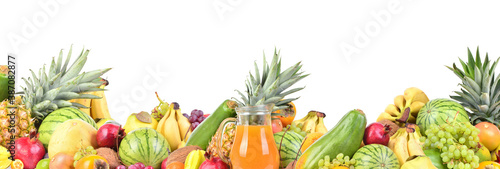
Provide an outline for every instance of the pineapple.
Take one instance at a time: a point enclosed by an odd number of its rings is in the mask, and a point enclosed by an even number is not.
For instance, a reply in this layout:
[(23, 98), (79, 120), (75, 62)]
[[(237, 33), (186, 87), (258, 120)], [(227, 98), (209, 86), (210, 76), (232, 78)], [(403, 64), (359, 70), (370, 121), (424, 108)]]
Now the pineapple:
[[(30, 114), (28, 110), (25, 109), (24, 105), (21, 104), (20, 96), (16, 96), (16, 100), (14, 105), (9, 104), (9, 100), (7, 99), (0, 103), (0, 127), (1, 131), (0, 144), (5, 147), (8, 147), (7, 143), (11, 142), (11, 138), (12, 134), (14, 135), (14, 140), (18, 138), (23, 137), (29, 136), (30, 132), (36, 131), (33, 123), (33, 119)], [(10, 126), (10, 117), (14, 117), (14, 124)], [(11, 129), (15, 129), (13, 134), (9, 132)]]
[[(273, 103), (275, 105), (272, 111), (281, 110), (289, 107), (288, 103), (297, 99), (295, 98), (284, 99), (284, 97), (295, 92), (302, 90), (305, 87), (296, 88), (285, 91), (289, 87), (305, 77), (306, 77), (310, 74), (302, 75), (304, 73), (299, 71), (302, 66), (300, 62), (296, 63), (295, 65), (281, 72), (281, 64), (280, 53), (275, 50), (271, 64), (269, 66), (264, 55), (262, 78), (260, 74), (257, 63), (254, 63), (255, 69), (255, 76), (250, 73), (250, 77), (246, 80), (246, 95), (238, 90), (237, 91), (241, 97), (241, 100), (235, 99), (239, 107), (260, 105)], [(280, 114), (273, 113), (272, 117)]]
[(463, 70), (457, 67), (454, 63), (452, 67), (446, 66), (451, 70), (459, 77), (462, 82), (460, 85), (463, 88), (459, 91), (455, 91), (456, 95), (450, 97), (458, 102), (469, 110), (468, 113), (471, 118), (470, 120), (473, 125), (484, 121), (492, 123), (500, 127), (500, 84), (499, 82), (500, 76), (495, 77), (494, 71), (500, 58), (493, 62), (489, 61), (487, 52), (484, 62), (481, 61), (478, 47), (477, 49), (475, 58), (468, 48), (468, 62), (466, 63), (460, 59)]
[(236, 118), (227, 118), (222, 122), (218, 129), (216, 133), (209, 144), (207, 148), (207, 152), (211, 154), (214, 157), (218, 157), (222, 160), (227, 163), (229, 163), (229, 155), (231, 151), (231, 148), (233, 144), (236, 130)]
[(95, 70), (88, 72), (80, 73), (86, 61), (89, 50), (82, 50), (80, 54), (71, 66), (68, 65), (72, 52), (72, 46), (63, 64), (63, 53), (61, 49), (57, 62), (53, 58), (48, 72), (46, 72), (45, 66), (39, 70), (37, 75), (31, 70), (32, 77), (27, 78), (22, 78), (27, 86), (22, 88), (24, 96), (23, 103), (27, 110), (31, 112), (31, 117), (35, 118), (35, 126), (38, 127), (46, 116), (53, 111), (65, 107), (86, 108), (86, 106), (76, 103), (70, 102), (71, 99), (98, 99), (101, 97), (89, 94), (83, 94), (87, 92), (105, 90), (98, 87), (102, 85), (100, 76), (101, 76), (112, 68)]

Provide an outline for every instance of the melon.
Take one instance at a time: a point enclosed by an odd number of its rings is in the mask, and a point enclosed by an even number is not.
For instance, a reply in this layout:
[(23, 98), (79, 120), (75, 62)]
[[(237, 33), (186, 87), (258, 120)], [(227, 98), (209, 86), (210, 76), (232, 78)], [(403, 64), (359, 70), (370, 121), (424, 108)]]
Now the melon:
[(372, 144), (361, 147), (351, 158), (356, 160), (356, 164), (354, 165), (355, 169), (369, 169), (373, 168), (382, 169), (399, 169), (400, 165), (397, 157), (392, 150), (385, 146), (378, 144)]
[(78, 109), (67, 107), (68, 108), (63, 108), (56, 110), (52, 112), (47, 116), (45, 118), (42, 122), (38, 130), (39, 135), (39, 139), (47, 150), (48, 146), (48, 145), (52, 135), (55, 130), (59, 125), (68, 120), (73, 119), (78, 119), (82, 120), (86, 122), (96, 129), (97, 129), (96, 123), (95, 122), (91, 117), (80, 110)]
[(121, 160), (124, 165), (129, 166), (138, 162), (145, 164), (145, 166), (151, 166), (156, 169), (160, 169), (161, 167), (162, 161), (168, 157), (168, 150), (171, 150), (168, 142), (163, 135), (158, 132), (154, 129), (147, 127), (139, 128), (132, 131), (126, 135), (120, 144), (118, 153)]
[(58, 126), (57, 128), (53, 133), (48, 146), (48, 154), (51, 159), (56, 154), (61, 152), (66, 153), (72, 156), (83, 147), (84, 148), (91, 146), (95, 148), (98, 148), (96, 134), (97, 136), (97, 130), (92, 126), (86, 122), (82, 120), (78, 119), (72, 119), (66, 121)]
[(425, 131), (430, 128), (431, 124), (441, 125), (442, 124), (453, 121), (460, 122), (468, 123), (470, 124), (469, 120), (469, 116), (468, 116), (466, 111), (463, 106), (456, 102), (452, 100), (448, 99), (435, 99), (426, 103), (420, 110), (417, 117), (416, 121), (417, 125), (421, 128), (421, 134), (425, 136)]
[[(284, 169), (287, 165), (295, 160), (297, 156), (297, 154), (299, 154), (302, 141), (303, 141), (304, 137), (294, 132), (278, 132), (274, 134), (274, 138), (276, 145), (276, 147), (281, 150), (280, 151), (280, 157), (281, 155), (280, 163), (280, 167)], [(281, 149), (280, 149), (280, 145), (281, 145)]]

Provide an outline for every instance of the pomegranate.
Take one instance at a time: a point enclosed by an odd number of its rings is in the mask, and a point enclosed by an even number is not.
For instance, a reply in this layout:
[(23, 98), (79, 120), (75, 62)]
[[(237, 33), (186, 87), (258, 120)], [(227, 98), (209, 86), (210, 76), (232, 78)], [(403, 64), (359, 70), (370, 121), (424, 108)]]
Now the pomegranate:
[(365, 145), (374, 144), (379, 144), (387, 146), (390, 138), (389, 132), (391, 131), (391, 127), (388, 125), (384, 125), (380, 123), (376, 122), (374, 122), (367, 126), (367, 127), (364, 134), (363, 141)]
[(167, 165), (168, 157), (166, 158), (162, 161), (161, 169), (166, 169), (167, 167)]
[(34, 169), (39, 161), (43, 158), (46, 152), (42, 143), (38, 140), (38, 136), (35, 132), (31, 132), (29, 137), (22, 137), (16, 140), (15, 143), (15, 154), (14, 159), (18, 159), (21, 160), (24, 165), (24, 169)]
[(273, 121), (272, 119), (272, 123), (271, 126), (272, 124), (272, 129), (273, 133), (275, 133), (279, 132), (283, 130), (283, 126), (281, 120), (279, 119), (274, 119)]
[(220, 158), (216, 157), (210, 157), (200, 165), (199, 169), (229, 169), (229, 168), (226, 163), (223, 162)]
[(97, 132), (97, 143), (99, 147), (107, 147), (116, 150), (119, 146), (119, 144), (126, 134), (121, 126), (116, 124), (109, 123), (102, 126), (101, 126)]

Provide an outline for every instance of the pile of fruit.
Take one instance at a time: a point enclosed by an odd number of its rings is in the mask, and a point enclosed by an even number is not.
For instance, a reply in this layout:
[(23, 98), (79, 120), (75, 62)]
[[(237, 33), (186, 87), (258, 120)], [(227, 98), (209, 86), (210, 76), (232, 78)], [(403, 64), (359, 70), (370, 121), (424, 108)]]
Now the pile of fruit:
[[(70, 66), (71, 48), (64, 62), (62, 50), (57, 59), (53, 58), (49, 70), (44, 67), (37, 73), (33, 72), (30, 78), (22, 78), (25, 83), (23, 93), (10, 100), (6, 99), (10, 94), (6, 91), (8, 68), (0, 65), (0, 100), (0, 133), (0, 168), (23, 169), (188, 169), (216, 169), (244, 168), (236, 163), (233, 147), (237, 144), (238, 127), (242, 120), (235, 109), (263, 105), (273, 105), (269, 120), (261, 131), (269, 129), (271, 136), (267, 151), (277, 152), (275, 164), (268, 164), (274, 169), (362, 169), (366, 168), (407, 169), (419, 168), (488, 169), (500, 168), (500, 75), (494, 73), (499, 59), (493, 62), (486, 56), (482, 61), (478, 51), (475, 56), (469, 50), (467, 62), (460, 60), (460, 68), (454, 64), (448, 68), (461, 79), (460, 89), (451, 99), (437, 98), (429, 99), (423, 91), (415, 87), (408, 88), (381, 112), (375, 122), (367, 125), (365, 113), (357, 108), (344, 114), (333, 128), (327, 129), (324, 124), (328, 113), (310, 110), (305, 117), (295, 119), (297, 109), (293, 101), (299, 98), (285, 98), (290, 94), (300, 91), (305, 87), (287, 89), (308, 75), (300, 71), (300, 62), (282, 71), (279, 52), (274, 53), (272, 61), (268, 63), (265, 58), (262, 69), (255, 62), (255, 71), (246, 82), (246, 92), (237, 91), (240, 98), (224, 100), (216, 110), (209, 115), (198, 109), (192, 110), (190, 114), (182, 113), (179, 103), (163, 101), (156, 92), (159, 104), (149, 112), (131, 113), (124, 125), (113, 120), (109, 113), (104, 91), (109, 82), (101, 77), (110, 68), (81, 72), (89, 54), (89, 50), (83, 50)], [(251, 115), (246, 122), (255, 123), (263, 120)]]

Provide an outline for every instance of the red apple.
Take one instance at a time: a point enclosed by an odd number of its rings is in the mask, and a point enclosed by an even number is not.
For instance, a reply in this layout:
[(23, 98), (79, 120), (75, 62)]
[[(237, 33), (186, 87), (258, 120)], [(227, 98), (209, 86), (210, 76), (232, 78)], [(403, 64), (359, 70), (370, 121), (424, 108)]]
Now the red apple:
[(365, 145), (374, 144), (379, 144), (387, 146), (388, 143), (390, 138), (389, 133), (390, 129), (391, 130), (390, 126), (386, 125), (384, 126), (383, 124), (376, 122), (374, 122), (367, 126), (367, 127), (364, 134), (363, 141)]
[(283, 129), (282, 123), (280, 119), (275, 119), (273, 120), (272, 121), (272, 122), (271, 126), (272, 124), (272, 129), (273, 133), (276, 133), (282, 131)]

